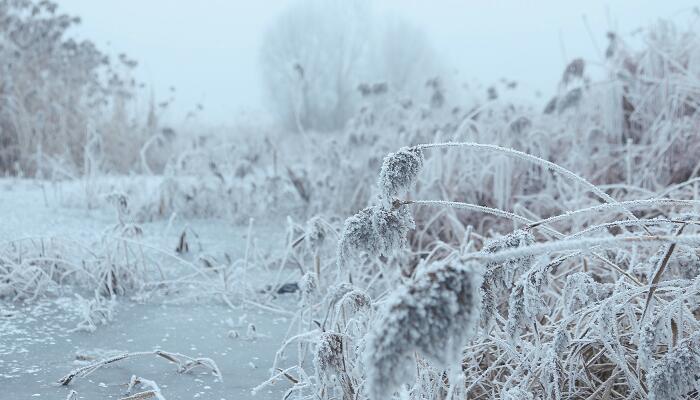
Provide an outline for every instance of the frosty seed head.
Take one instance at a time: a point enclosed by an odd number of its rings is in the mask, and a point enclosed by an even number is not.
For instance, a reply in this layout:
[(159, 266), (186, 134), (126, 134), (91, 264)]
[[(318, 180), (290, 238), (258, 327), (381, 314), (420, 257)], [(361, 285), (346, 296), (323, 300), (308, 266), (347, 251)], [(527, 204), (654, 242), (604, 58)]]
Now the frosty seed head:
[(371, 310), (372, 305), (372, 301), (369, 295), (365, 292), (359, 289), (354, 289), (343, 296), (338, 303), (337, 308), (337, 313), (344, 309), (347, 314), (353, 314), (359, 312)]
[(568, 333), (565, 327), (559, 326), (555, 331), (554, 336), (552, 342), (552, 347), (555, 353), (560, 357), (564, 355), (570, 343), (570, 338)]
[(379, 244), (379, 254), (385, 256), (390, 256), (395, 250), (407, 247), (407, 235), (409, 231), (415, 229), (415, 222), (409, 210), (404, 206), (397, 209), (387, 210), (380, 208), (375, 208), (372, 217), (372, 224), (377, 233)]
[[(499, 279), (507, 287), (513, 286), (514, 278), (530, 268), (535, 260), (535, 256), (524, 256), (526, 257), (515, 258), (500, 262), (489, 262), (486, 267), (489, 272), (493, 271), (493, 277)], [(535, 243), (535, 239), (530, 231), (520, 229), (512, 232), (504, 236), (492, 239), (486, 242), (482, 250), (485, 253), (492, 254), (511, 249), (529, 246)]]
[(322, 380), (328, 379), (344, 370), (343, 349), (343, 335), (333, 332), (323, 332), (318, 341), (316, 350), (313, 361), (317, 372)]
[(562, 399), (561, 390), (561, 379), (564, 373), (554, 348), (550, 347), (545, 353), (542, 362), (543, 370), (539, 376), (539, 380), (542, 386), (544, 387), (547, 399)]
[(528, 246), (535, 243), (535, 238), (529, 230), (518, 229), (506, 235), (496, 238), (491, 239), (484, 244), (483, 251), (490, 254), (505, 250)]
[(670, 348), (675, 340), (672, 326), (674, 317), (673, 313), (663, 313), (653, 314), (651, 318), (646, 318), (640, 327), (637, 333), (637, 355), (639, 363), (642, 367), (647, 369), (651, 367), (654, 361), (654, 356), (659, 346), (664, 345)]
[(373, 256), (389, 256), (396, 250), (406, 246), (407, 242), (406, 237), (408, 231), (415, 228), (415, 223), (409, 211), (403, 206), (396, 209), (386, 210), (378, 206), (369, 206), (346, 220), (339, 244), (338, 251), (338, 262), (341, 267), (345, 266), (347, 263), (361, 259), (362, 254)]
[(479, 267), (472, 263), (463, 265), (456, 257), (433, 264), (424, 270), (413, 282), (399, 289), (387, 299), (377, 322), (368, 334), (364, 363), (367, 368), (367, 381), (370, 398), (377, 399), (389, 398), (397, 387), (414, 379), (415, 365), (413, 355), (416, 351), (427, 360), (442, 368), (452, 366), (460, 361), (462, 349), (479, 322), (479, 287), (481, 283), (481, 272)]
[(306, 234), (305, 239), (307, 247), (312, 253), (318, 251), (322, 246), (325, 240), (327, 234), (326, 227), (321, 217), (315, 216), (307, 221), (306, 228)]
[(325, 301), (324, 302), (329, 304), (334, 305), (344, 297), (348, 293), (354, 290), (356, 288), (352, 284), (343, 282), (339, 284), (330, 286), (328, 289)]
[(379, 239), (378, 234), (372, 223), (373, 207), (367, 207), (356, 214), (346, 219), (340, 241), (338, 246), (338, 262), (341, 267), (350, 261), (358, 259), (361, 253), (374, 254), (379, 254)]
[(423, 165), (424, 161), (423, 150), (419, 147), (403, 147), (396, 152), (388, 154), (385, 158), (382, 165), (379, 176), (378, 185), (380, 195), (384, 201), (391, 201), (391, 199), (401, 196), (408, 192), (414, 184)]
[(563, 74), (561, 81), (563, 84), (567, 84), (578, 78), (578, 79), (582, 78), (585, 70), (585, 62), (583, 58), (578, 58), (571, 61), (567, 66)]
[(299, 286), (302, 300), (302, 304), (309, 305), (317, 300), (319, 292), (318, 291), (318, 283), (316, 279), (314, 274), (307, 272), (301, 277), (299, 281)]

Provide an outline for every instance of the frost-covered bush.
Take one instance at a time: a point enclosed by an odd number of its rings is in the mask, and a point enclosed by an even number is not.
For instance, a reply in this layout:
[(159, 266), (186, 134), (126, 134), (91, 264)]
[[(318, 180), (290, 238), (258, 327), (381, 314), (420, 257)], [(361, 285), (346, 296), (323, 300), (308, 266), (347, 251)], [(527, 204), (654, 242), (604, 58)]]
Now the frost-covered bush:
[(137, 63), (122, 54), (114, 63), (89, 40), (78, 41), (69, 36), (72, 28), (80, 22), (80, 18), (60, 13), (59, 5), (50, 1), (26, 0), (2, 0), (0, 7), (0, 173), (51, 175), (56, 168), (67, 168), (60, 177), (67, 172), (74, 175), (87, 172), (85, 162), (99, 161), (122, 171), (132, 163), (147, 135), (140, 126), (132, 124), (126, 106), (137, 89), (137, 84), (128, 74)]

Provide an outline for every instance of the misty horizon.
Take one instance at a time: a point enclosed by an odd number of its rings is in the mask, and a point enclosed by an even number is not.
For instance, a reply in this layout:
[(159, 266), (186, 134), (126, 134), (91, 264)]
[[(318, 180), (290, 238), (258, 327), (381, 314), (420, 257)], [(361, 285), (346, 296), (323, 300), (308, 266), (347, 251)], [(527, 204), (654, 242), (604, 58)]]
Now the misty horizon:
[[(141, 97), (148, 99), (152, 87), (159, 102), (168, 99), (174, 86), (176, 100), (164, 117), (171, 123), (178, 123), (200, 103), (204, 108), (198, 121), (216, 125), (230, 125), (240, 118), (269, 117), (262, 88), (259, 55), (262, 35), (293, 0), (267, 1), (261, 4), (244, 1), (214, 1), (196, 4), (181, 0), (98, 2), (87, 0), (60, 0), (60, 11), (81, 17), (82, 23), (71, 31), (76, 36), (93, 40), (110, 55), (125, 53), (140, 63), (133, 75), (148, 86)], [(372, 3), (378, 14), (405, 18), (423, 30), (449, 73), (457, 76), (459, 80), (481, 91), (505, 78), (521, 84), (516, 96), (543, 106), (556, 89), (562, 68), (574, 58), (583, 58), (594, 63), (602, 60), (606, 44), (605, 32), (614, 31), (626, 35), (656, 20), (685, 18), (696, 4), (691, 0), (677, 0), (661, 3), (651, 0), (638, 1), (628, 0), (620, 1), (600, 0), (571, 4), (550, 0), (523, 3), (506, 1), (465, 3), (457, 0), (442, 0), (434, 2), (383, 0)]]

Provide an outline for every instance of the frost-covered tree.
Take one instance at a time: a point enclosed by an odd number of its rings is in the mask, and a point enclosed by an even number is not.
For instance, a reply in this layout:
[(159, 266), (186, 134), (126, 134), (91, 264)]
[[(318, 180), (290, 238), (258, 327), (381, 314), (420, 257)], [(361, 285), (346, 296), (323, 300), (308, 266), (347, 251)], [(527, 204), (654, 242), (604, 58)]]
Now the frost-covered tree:
[(379, 88), (388, 88), (398, 93), (404, 93), (407, 88), (423, 88), (427, 77), (435, 74), (437, 64), (428, 40), (421, 30), (405, 21), (395, 19), (388, 22), (374, 15), (370, 2), (363, 0), (297, 0), (286, 9), (269, 28), (263, 40), (261, 51), (261, 65), (263, 82), (272, 111), (280, 121), (288, 127), (301, 131), (307, 129), (325, 131), (342, 128), (346, 121), (357, 112), (361, 102), (360, 85), (370, 83)]
[(68, 31), (81, 22), (79, 18), (61, 13), (57, 4), (49, 1), (25, 0), (0, 0), (0, 171), (32, 173), (37, 170), (41, 154), (59, 159), (69, 164), (80, 165), (83, 161), (83, 153), (94, 132), (90, 132), (89, 126), (95, 127), (93, 116), (103, 114), (116, 104), (120, 104), (132, 95), (136, 85), (134, 81), (125, 77), (136, 62), (121, 54), (118, 63), (114, 63), (89, 40), (80, 41), (70, 38)]

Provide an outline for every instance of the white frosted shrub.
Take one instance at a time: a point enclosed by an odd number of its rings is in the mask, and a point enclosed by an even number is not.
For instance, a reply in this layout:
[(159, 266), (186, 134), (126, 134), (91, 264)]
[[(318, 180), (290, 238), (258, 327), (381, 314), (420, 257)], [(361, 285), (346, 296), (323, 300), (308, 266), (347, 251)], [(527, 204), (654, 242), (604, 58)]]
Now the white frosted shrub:
[(366, 376), (369, 394), (372, 399), (388, 399), (400, 384), (411, 383), (414, 378), (416, 366), (414, 352), (440, 368), (459, 367), (462, 351), (478, 324), (479, 314), (481, 271), (476, 264), (464, 264), (453, 258), (432, 265), (408, 284), (400, 288), (388, 298), (376, 323), (368, 334), (365, 355)]

